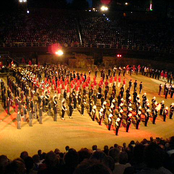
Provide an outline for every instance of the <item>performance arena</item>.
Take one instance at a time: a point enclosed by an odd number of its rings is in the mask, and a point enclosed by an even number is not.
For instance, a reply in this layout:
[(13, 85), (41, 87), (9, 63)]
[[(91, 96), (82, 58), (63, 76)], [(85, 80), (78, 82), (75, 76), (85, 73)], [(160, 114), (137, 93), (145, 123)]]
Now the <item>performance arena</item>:
[[(173, 46), (174, 36), (172, 30), (174, 25), (171, 12), (165, 15), (154, 10), (137, 10), (143, 6), (131, 6), (131, 2), (124, 2), (120, 1), (117, 5), (117, 11), (103, 12), (98, 6), (94, 8), (76, 9), (73, 1), (71, 7), (65, 9), (35, 8), (28, 8), (22, 0), (22, 6), (18, 5), (18, 9), (10, 12), (1, 12), (0, 37), (0, 144), (0, 173), (69, 173), (111, 173), (115, 174), (120, 173), (174, 173), (173, 163), (174, 137), (173, 127), (174, 123), (173, 117), (174, 111), (174, 74), (173, 69), (174, 65), (173, 56), (174, 50)], [(109, 7), (116, 2), (112, 0)], [(172, 10), (173, 3), (169, 4)], [(103, 0), (103, 5), (108, 5)]]

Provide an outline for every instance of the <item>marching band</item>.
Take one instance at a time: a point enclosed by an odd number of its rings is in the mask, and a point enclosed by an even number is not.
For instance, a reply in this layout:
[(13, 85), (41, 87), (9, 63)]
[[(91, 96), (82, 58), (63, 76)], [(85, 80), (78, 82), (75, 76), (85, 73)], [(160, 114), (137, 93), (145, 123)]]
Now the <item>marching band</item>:
[[(105, 77), (104, 71), (101, 71), (101, 77), (99, 81), (96, 80), (97, 73), (94, 74), (96, 75), (92, 80), (91, 73), (87, 74), (69, 70), (66, 66), (60, 65), (51, 65), (45, 67), (33, 66), (35, 67), (30, 66), (25, 68), (14, 68), (12, 69), (14, 76), (7, 76), (7, 89), (4, 81), (1, 78), (0, 85), (2, 102), (7, 111), (10, 115), (10, 107), (14, 106), (17, 115), (18, 129), (21, 129), (21, 115), (24, 122), (29, 121), (29, 126), (33, 126), (32, 118), (38, 119), (39, 123), (43, 124), (43, 113), (48, 112), (48, 116), (52, 116), (52, 109), (53, 111), (53, 120), (57, 122), (59, 110), (61, 111), (61, 119), (65, 121), (65, 113), (68, 111), (69, 118), (72, 118), (73, 112), (75, 110), (79, 111), (82, 116), (84, 116), (85, 108), (93, 121), (97, 121), (101, 126), (104, 121), (108, 126), (108, 130), (114, 128), (117, 136), (121, 126), (125, 126), (126, 132), (129, 132), (130, 125), (134, 124), (136, 129), (140, 129), (140, 122), (144, 122), (144, 125), (147, 126), (150, 117), (152, 117), (152, 122), (154, 125), (159, 114), (163, 117), (164, 123), (168, 117), (172, 120), (174, 109), (174, 102), (169, 107), (165, 107), (164, 102), (158, 103), (155, 96), (151, 102), (151, 110), (150, 108), (150, 104), (148, 99), (146, 93), (142, 94), (142, 103), (140, 96), (143, 90), (143, 83), (140, 81), (139, 87), (139, 95), (138, 93), (138, 82), (136, 79), (133, 83), (132, 78), (128, 83), (128, 87), (126, 90), (126, 82), (124, 77), (122, 84), (121, 80), (121, 76), (116, 74), (117, 69), (114, 67), (113, 71), (108, 71), (109, 74)], [(121, 67), (118, 70), (119, 74), (122, 71)], [(125, 67), (124, 76), (127, 69)], [(159, 93), (161, 95), (161, 87)], [(132, 90), (134, 94), (130, 94)], [(27, 112), (29, 116), (27, 119)], [(58, 104), (60, 101), (60, 107)], [(118, 93), (118, 96), (115, 94)], [(166, 97), (166, 90), (165, 95)]]

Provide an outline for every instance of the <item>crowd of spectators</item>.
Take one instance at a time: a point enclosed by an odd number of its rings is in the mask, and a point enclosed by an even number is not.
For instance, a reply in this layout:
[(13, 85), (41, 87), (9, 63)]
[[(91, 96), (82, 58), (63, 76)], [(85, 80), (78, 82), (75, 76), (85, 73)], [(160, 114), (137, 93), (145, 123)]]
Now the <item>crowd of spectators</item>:
[(104, 14), (101, 16), (86, 16), (85, 19), (81, 18), (80, 24), (82, 28), (82, 35), (83, 41), (85, 45), (89, 44), (96, 45), (109, 45), (110, 48), (126, 49), (135, 50), (151, 51), (160, 52), (166, 52), (173, 53), (173, 46), (174, 36), (172, 30), (173, 22), (169, 21), (145, 21), (141, 22), (128, 19), (122, 16), (116, 17), (111, 19)]
[(3, 38), (2, 42), (7, 46), (14, 46), (18, 44), (18, 45), (23, 46), (47, 46), (53, 43), (59, 43), (63, 45), (64, 46), (69, 46), (74, 42), (78, 42), (78, 38), (76, 26), (76, 22), (74, 16), (69, 14), (65, 12), (57, 12), (53, 10), (48, 10), (45, 9), (41, 10), (33, 10), (30, 14), (26, 14), (22, 13), (21, 14), (15, 13), (11, 19), (9, 15), (6, 19), (5, 16), (1, 16), (1, 20), (5, 22), (1, 25), (1, 33), (3, 34)]
[(38, 150), (38, 153), (32, 156), (26, 151), (21, 152), (20, 157), (11, 161), (8, 157), (4, 155), (0, 155), (0, 173), (3, 174), (28, 174), (26, 173), (33, 174), (52, 174), (56, 173), (63, 174), (124, 174), (144, 174), (148, 173), (159, 174), (169, 174), (174, 173), (174, 137), (165, 140), (158, 137), (154, 139), (151, 136), (150, 140), (144, 139), (140, 142), (136, 142), (132, 140), (127, 146), (124, 142), (122, 146), (115, 144), (110, 147), (106, 145), (104, 146), (103, 150), (98, 149), (97, 145), (93, 145), (92, 149), (84, 148), (78, 151), (68, 146), (65, 147), (66, 152), (64, 153), (57, 149), (53, 151), (46, 153), (41, 150)]
[[(97, 47), (102, 45), (103, 48), (112, 48), (133, 50), (137, 50), (150, 51), (160, 53), (174, 53), (174, 38), (173, 29), (174, 23), (168, 19), (164, 21), (165, 20), (145, 21), (136, 21), (126, 17), (122, 15), (112, 15), (111, 18), (104, 14), (97, 13), (81, 12), (83, 13), (68, 11), (60, 11), (41, 9), (43, 10), (33, 10), (28, 14), (24, 13), (8, 15), (4, 15), (0, 16), (2, 23), (0, 24), (1, 46), (7, 47), (20, 46), (47, 46), (53, 43), (59, 43), (66, 47)], [(81, 46), (80, 36), (82, 36), (82, 44)]]

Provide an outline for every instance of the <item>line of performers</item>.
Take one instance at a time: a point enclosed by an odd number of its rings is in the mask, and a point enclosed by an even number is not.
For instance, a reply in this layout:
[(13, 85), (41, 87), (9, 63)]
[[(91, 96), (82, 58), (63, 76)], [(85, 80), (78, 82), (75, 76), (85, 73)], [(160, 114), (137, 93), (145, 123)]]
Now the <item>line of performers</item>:
[[(137, 82), (135, 79), (133, 90), (134, 90), (133, 97), (131, 97), (130, 92), (133, 85), (132, 80), (129, 81), (129, 86), (126, 92), (126, 100), (123, 99), (126, 83), (124, 80), (123, 85), (120, 89), (119, 94), (120, 95), (116, 96), (116, 88), (121, 86), (120, 85), (121, 80), (116, 81), (117, 77), (111, 78), (105, 80), (101, 79), (98, 84), (95, 78), (91, 81), (90, 75), (86, 77), (77, 72), (74, 72), (56, 69), (57, 74), (59, 74), (58, 79), (60, 79), (56, 82), (56, 78), (50, 79), (51, 75), (48, 76), (49, 73), (53, 72), (51, 68), (47, 67), (42, 72), (46, 75), (47, 80), (44, 81), (44, 83), (38, 83), (35, 76), (32, 72), (36, 69), (27, 70), (27, 73), (22, 73), (18, 70), (15, 76), (15, 81), (13, 76), (7, 78), (8, 89), (10, 92), (7, 92), (7, 101), (10, 101), (12, 97), (11, 93), (12, 93), (15, 98), (15, 109), (18, 114), (17, 121), (20, 120), (21, 110), (22, 107), (27, 108), (26, 109), (29, 114), (29, 120), (33, 119), (33, 114), (37, 115), (39, 109), (39, 122), (42, 123), (42, 112), (48, 111), (48, 115), (52, 115), (52, 108), (54, 113), (54, 121), (57, 121), (58, 109), (62, 110), (61, 111), (61, 118), (64, 119), (65, 113), (68, 111), (69, 118), (72, 118), (73, 110), (77, 108), (82, 115), (84, 115), (84, 111), (86, 108), (93, 121), (97, 120), (101, 126), (102, 122), (104, 122), (108, 125), (108, 129), (111, 130), (113, 123), (115, 122), (116, 133), (118, 136), (118, 131), (121, 124), (126, 127), (127, 133), (132, 122), (136, 124), (136, 128), (138, 129), (143, 114), (145, 117), (145, 126), (147, 126), (148, 120), (152, 113), (153, 117), (153, 125), (157, 117), (158, 111), (162, 108), (162, 104), (157, 104), (154, 98), (152, 108), (150, 111), (149, 103), (147, 98), (145, 94), (143, 95), (142, 102), (142, 109), (141, 106), (139, 97), (137, 93)], [(170, 107), (170, 118), (172, 118), (174, 108), (173, 103)], [(142, 83), (140, 83), (139, 88), (139, 94), (142, 90)], [(161, 113), (167, 113), (167, 108), (163, 109), (165, 112)], [(58, 106), (58, 101), (61, 100), (60, 106)], [(53, 92), (53, 97), (50, 96)]]

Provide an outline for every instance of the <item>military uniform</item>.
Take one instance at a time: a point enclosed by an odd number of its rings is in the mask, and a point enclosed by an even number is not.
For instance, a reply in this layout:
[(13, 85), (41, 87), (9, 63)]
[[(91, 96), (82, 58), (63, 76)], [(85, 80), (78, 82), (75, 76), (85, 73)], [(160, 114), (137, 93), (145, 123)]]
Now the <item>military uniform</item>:
[(101, 108), (99, 114), (99, 125), (101, 125), (103, 117), (103, 108)]
[(73, 103), (70, 103), (69, 106), (69, 117), (71, 118), (72, 117), (73, 109)]
[(136, 129), (139, 129), (139, 125), (141, 120), (141, 111), (138, 111), (138, 114), (136, 116)]
[(23, 110), (23, 121), (26, 122), (27, 109), (26, 109), (24, 104), (22, 108)]
[(113, 114), (111, 112), (108, 117), (108, 130), (111, 130), (112, 122)]
[(19, 111), (18, 110), (17, 117), (17, 129), (21, 129), (21, 115)]
[(121, 119), (118, 117), (116, 120), (115, 124), (116, 128), (116, 132), (115, 132), (118, 137), (118, 133), (121, 123)]
[(158, 111), (155, 109), (153, 109), (153, 114), (152, 112), (153, 116), (153, 119), (152, 123), (155, 124), (156, 119), (158, 115)]
[(165, 109), (164, 101), (162, 101), (161, 104), (160, 115), (163, 115), (164, 107)]
[(92, 109), (92, 120), (95, 121), (96, 115), (96, 105), (94, 105)]
[(33, 126), (32, 121), (32, 113), (30, 109), (29, 111), (29, 126)]
[(127, 122), (126, 128), (126, 132), (129, 132), (129, 130), (132, 120), (132, 113), (129, 113), (127, 119), (126, 123)]
[(145, 114), (145, 126), (147, 127), (148, 122), (150, 115), (149, 111), (150, 113), (150, 110), (148, 109), (146, 109)]
[(168, 114), (168, 108), (167, 106), (164, 110), (163, 115), (163, 120), (165, 123), (166, 119), (166, 118)]
[(170, 114), (169, 118), (172, 119), (174, 111), (174, 104), (173, 102), (170, 106)]
[(40, 106), (39, 111), (39, 124), (42, 124), (42, 108)]
[(65, 103), (62, 103), (62, 114), (61, 118), (64, 120), (65, 111), (67, 110), (66, 107)]

